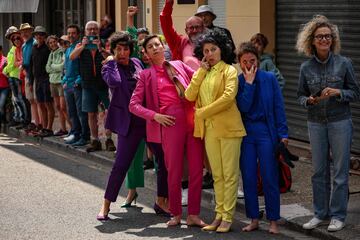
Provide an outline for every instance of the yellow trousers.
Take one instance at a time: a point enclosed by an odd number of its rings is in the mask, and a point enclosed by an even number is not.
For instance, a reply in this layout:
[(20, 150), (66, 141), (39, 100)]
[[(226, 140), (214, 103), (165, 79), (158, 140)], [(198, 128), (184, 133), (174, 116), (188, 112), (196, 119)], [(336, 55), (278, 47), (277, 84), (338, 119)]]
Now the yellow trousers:
[(214, 185), (216, 208), (215, 207), (216, 219), (231, 222), (232, 221), (236, 206), (237, 194), (238, 189), (239, 171), (240, 147), (242, 141), (242, 137), (228, 138), (222, 138), (214, 137), (211, 129), (206, 129), (205, 138), (205, 147), (212, 171), (212, 175), (214, 180)]

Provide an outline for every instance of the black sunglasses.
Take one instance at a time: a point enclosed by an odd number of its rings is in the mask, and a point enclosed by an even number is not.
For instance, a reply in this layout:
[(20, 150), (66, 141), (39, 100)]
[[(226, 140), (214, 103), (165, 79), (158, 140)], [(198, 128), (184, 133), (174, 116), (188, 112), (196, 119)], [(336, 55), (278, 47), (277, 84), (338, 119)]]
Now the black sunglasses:
[(46, 33), (40, 32), (38, 32), (33, 35), (37, 36), (36, 35), (42, 36), (46, 36)]
[(21, 40), (21, 37), (14, 37), (10, 39), (12, 40), (11, 41)]

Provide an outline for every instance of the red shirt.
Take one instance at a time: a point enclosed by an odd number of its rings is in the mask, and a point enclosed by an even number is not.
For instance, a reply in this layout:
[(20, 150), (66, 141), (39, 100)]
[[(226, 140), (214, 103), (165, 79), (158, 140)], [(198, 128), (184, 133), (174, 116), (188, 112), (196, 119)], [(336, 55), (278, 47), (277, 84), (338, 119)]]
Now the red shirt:
[(6, 57), (2, 55), (1, 54), (0, 61), (0, 88), (5, 88), (9, 87), (7, 76), (3, 74), (3, 67), (4, 65), (7, 61)]

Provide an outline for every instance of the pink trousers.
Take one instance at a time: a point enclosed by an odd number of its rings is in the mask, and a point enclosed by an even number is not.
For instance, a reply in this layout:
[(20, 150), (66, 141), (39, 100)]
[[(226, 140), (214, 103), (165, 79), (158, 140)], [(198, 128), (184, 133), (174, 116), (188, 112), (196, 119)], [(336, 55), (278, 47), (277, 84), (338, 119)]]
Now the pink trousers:
[(200, 211), (200, 207), (202, 186), (202, 174), (204, 154), (204, 142), (199, 138), (193, 137), (193, 127), (188, 124), (185, 109), (182, 104), (170, 107), (162, 114), (170, 115), (176, 117), (175, 125), (170, 127), (162, 127), (162, 144), (164, 153), (165, 163), (168, 173), (168, 192), (170, 207), (170, 212), (175, 216), (182, 214), (181, 197), (181, 184), (183, 173), (183, 163), (187, 158), (189, 171), (188, 208), (188, 215), (199, 215)]

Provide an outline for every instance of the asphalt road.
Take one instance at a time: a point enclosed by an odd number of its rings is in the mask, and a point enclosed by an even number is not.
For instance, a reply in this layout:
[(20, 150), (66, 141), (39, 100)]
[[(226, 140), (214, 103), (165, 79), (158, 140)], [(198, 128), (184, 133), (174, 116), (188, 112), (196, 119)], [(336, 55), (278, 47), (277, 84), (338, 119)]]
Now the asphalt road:
[[(96, 220), (96, 215), (100, 208), (109, 172), (110, 166), (98, 163), (42, 146), (22, 142), (4, 135), (0, 135), (0, 239), (115, 239), (119, 240), (136, 239), (230, 239), (313, 239), (307, 236), (281, 228), (282, 234), (276, 235), (267, 234), (267, 223), (262, 223), (259, 231), (248, 233), (242, 233), (240, 229), (245, 225), (245, 217), (237, 212), (231, 233), (221, 234), (203, 232), (198, 228), (188, 228), (185, 223), (178, 227), (168, 228), (165, 223), (168, 219), (155, 215), (151, 207), (154, 201), (155, 192), (148, 188), (138, 189), (139, 196), (137, 206), (129, 209), (121, 209), (120, 204), (124, 201), (125, 191), (121, 192), (117, 202), (112, 205), (110, 217), (111, 221), (103, 223)], [(207, 223), (213, 219), (213, 206), (205, 206), (200, 214)]]

